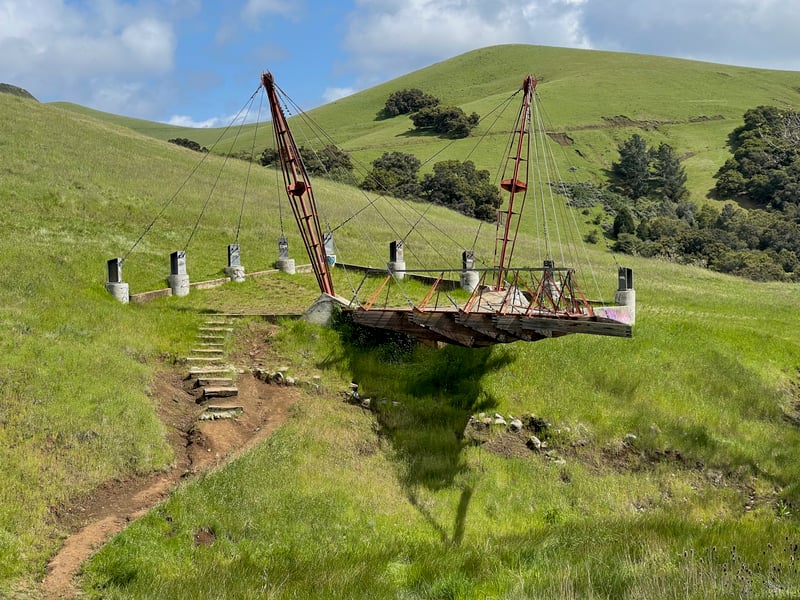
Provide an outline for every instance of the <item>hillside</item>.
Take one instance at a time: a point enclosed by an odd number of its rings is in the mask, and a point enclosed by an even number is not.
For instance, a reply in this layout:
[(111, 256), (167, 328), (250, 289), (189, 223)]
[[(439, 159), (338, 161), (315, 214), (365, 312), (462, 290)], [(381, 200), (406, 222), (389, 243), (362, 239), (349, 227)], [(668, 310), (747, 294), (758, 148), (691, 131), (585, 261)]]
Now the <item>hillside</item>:
[[(303, 393), (288, 422), (266, 442), (234, 463), (182, 486), (173, 498), (122, 533), (86, 566), (84, 584), (90, 597), (326, 597), (495, 598), (564, 597), (645, 598), (796, 595), (800, 585), (791, 563), (797, 558), (800, 353), (798, 285), (755, 283), (661, 261), (633, 259), (639, 302), (634, 340), (571, 337), (481, 350), (421, 348), (407, 356), (393, 348), (363, 349), (349, 345), (332, 332), (299, 323), (243, 320), (231, 351), (246, 365), (251, 352), (319, 384)], [(0, 93), (0, 214), (6, 235), (0, 240), (0, 390), (0, 462), (0, 594), (32, 589), (64, 535), (56, 514), (102, 482), (168, 467), (173, 460), (155, 406), (173, 399), (151, 396), (157, 371), (177, 374), (207, 311), (279, 312), (300, 309), (316, 294), (311, 276), (266, 278), (141, 305), (121, 306), (102, 289), (106, 259), (127, 254), (125, 277), (135, 292), (164, 286), (170, 253), (186, 244), (193, 281), (221, 275), (227, 243), (239, 239), (248, 272), (270, 266), (281, 230), (276, 173), (242, 163), (211, 156), (199, 167), (197, 154), (92, 115)], [(469, 53), (314, 111), (314, 116), (342, 145), (368, 159), (399, 142), (426, 152), (442, 142), (403, 135), (406, 122), (374, 120), (389, 90), (417, 86), (472, 110), (488, 109), (516, 88), (519, 70), (541, 75), (554, 123), (573, 137), (589, 172), (599, 172), (631, 125), (610, 127), (606, 116), (661, 123), (636, 130), (667, 138), (695, 161), (689, 175), (693, 191), (701, 194), (724, 155), (724, 137), (747, 107), (773, 100), (799, 105), (793, 75), (646, 57), (513, 46)], [(500, 428), (489, 444), (462, 435), (471, 414), (536, 415), (546, 451), (534, 452)], [(365, 202), (361, 193), (349, 187), (320, 180), (315, 189), (332, 223), (339, 223)], [(476, 222), (436, 207), (425, 216), (452, 238), (452, 255), (475, 237)], [(336, 238), (348, 260), (378, 264), (385, 260), (353, 233)], [(372, 412), (340, 401), (353, 380), (364, 395), (388, 401)], [(386, 223), (372, 216), (357, 225), (381, 249), (393, 233)], [(590, 254), (613, 291), (616, 258), (594, 246)], [(679, 101), (703, 82), (707, 104)], [(536, 245), (536, 233), (527, 230), (519, 242), (524, 250)], [(491, 249), (493, 232), (483, 232), (478, 249)], [(299, 257), (298, 242), (285, 213), (292, 251)], [(242, 206), (245, 179), (251, 194)], [(490, 148), (475, 159), (489, 161)]]
[[(309, 115), (337, 145), (351, 153), (358, 164), (367, 165), (385, 151), (398, 150), (415, 154), (423, 161), (437, 154), (437, 160), (464, 157), (492, 122), (481, 123), (470, 138), (449, 144), (435, 137), (405, 135), (412, 127), (407, 115), (379, 121), (375, 118), (391, 92), (415, 86), (438, 97), (445, 104), (454, 104), (486, 116), (519, 87), (524, 76), (532, 72), (540, 81), (538, 91), (547, 110), (548, 125), (554, 132), (566, 132), (573, 143), (562, 158), (568, 166), (577, 167), (579, 180), (598, 178), (616, 157), (617, 145), (636, 131), (654, 145), (665, 140), (683, 157), (691, 191), (696, 199), (704, 198), (713, 186), (713, 174), (729, 155), (725, 145), (729, 132), (740, 123), (745, 110), (764, 104), (785, 107), (800, 107), (800, 86), (796, 72), (763, 70), (652, 56), (522, 45), (506, 45), (477, 50), (434, 65), (309, 111)], [(180, 128), (89, 112), (161, 139), (184, 136), (210, 148), (219, 138), (223, 130)], [(472, 158), (480, 168), (495, 170), (497, 151), (506, 140), (500, 130), (492, 129), (498, 138), (494, 144), (484, 143)], [(244, 131), (232, 145), (233, 130), (220, 140), (215, 151), (246, 150), (253, 141)], [(273, 145), (269, 128), (260, 128), (256, 149)], [(298, 139), (314, 140), (319, 132), (303, 129)], [(243, 100), (251, 93), (250, 89), (240, 92)], [(261, 74), (253, 73), (254, 84)]]
[(4, 93), (13, 95), (33, 100), (36, 100), (36, 98), (26, 90), (17, 86), (5, 83), (0, 83), (0, 93)]

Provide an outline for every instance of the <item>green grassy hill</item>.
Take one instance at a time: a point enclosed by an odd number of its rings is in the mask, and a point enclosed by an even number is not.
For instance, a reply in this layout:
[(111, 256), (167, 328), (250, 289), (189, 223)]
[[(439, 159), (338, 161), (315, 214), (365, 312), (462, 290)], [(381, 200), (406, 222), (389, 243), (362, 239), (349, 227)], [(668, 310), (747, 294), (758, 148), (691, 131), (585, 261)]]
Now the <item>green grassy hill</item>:
[[(492, 122), (488, 117), (473, 133), (473, 137), (449, 145), (436, 137), (404, 135), (413, 127), (407, 115), (380, 121), (375, 118), (391, 92), (415, 86), (440, 98), (442, 104), (454, 104), (486, 116), (520, 87), (523, 77), (530, 72), (540, 79), (539, 90), (551, 130), (566, 133), (574, 140), (568, 155), (569, 165), (579, 168), (579, 179), (595, 178), (615, 160), (617, 145), (636, 131), (654, 145), (661, 141), (669, 142), (684, 159), (692, 194), (699, 199), (705, 197), (715, 181), (711, 177), (727, 156), (725, 145), (728, 133), (738, 125), (747, 109), (764, 104), (785, 107), (800, 107), (800, 83), (797, 72), (773, 71), (643, 55), (522, 45), (506, 45), (477, 50), (434, 65), (309, 111), (309, 116), (360, 163), (366, 165), (389, 149), (414, 153), (424, 161), (448, 146), (435, 160), (464, 157)], [(184, 136), (210, 148), (218, 139), (217, 152), (249, 149), (253, 137), (243, 132), (235, 143), (233, 129), (220, 139), (223, 130), (178, 128), (90, 111), (92, 115), (107, 119), (160, 139)], [(471, 156), (479, 167), (495, 171), (497, 150), (505, 141), (504, 132), (492, 129), (502, 139)], [(261, 127), (256, 149), (273, 145), (271, 130)], [(298, 142), (313, 141), (319, 132), (302, 130), (302, 124), (296, 123)], [(256, 86), (260, 73), (253, 73), (253, 81)], [(250, 94), (250, 89), (241, 91), (244, 99)], [(279, 71), (274, 73), (277, 83), (281, 83)]]
[[(288, 424), (263, 445), (226, 468), (185, 485), (172, 499), (119, 536), (86, 567), (86, 589), (96, 597), (371, 597), (442, 598), (795, 596), (800, 587), (793, 565), (797, 555), (800, 355), (800, 286), (751, 282), (665, 262), (633, 259), (639, 302), (634, 340), (578, 337), (480, 350), (422, 348), (399, 362), (394, 354), (348, 347), (331, 331), (287, 323), (269, 344), (296, 370), (321, 374), (322, 393), (305, 395)], [(299, 291), (287, 298), (262, 280), (142, 305), (121, 306), (103, 290), (105, 260), (125, 255), (124, 274), (134, 292), (165, 286), (169, 252), (186, 247), (193, 281), (221, 275), (227, 244), (239, 239), (248, 272), (269, 267), (281, 227), (276, 172), (210, 155), (199, 165), (200, 155), (96, 116), (0, 93), (0, 223), (0, 340), (0, 595), (40, 576), (61, 535), (52, 512), (107, 479), (165, 467), (172, 459), (148, 392), (154, 373), (186, 354), (204, 309), (293, 309), (315, 295), (311, 277), (284, 278)], [(508, 45), (470, 53), (315, 110), (313, 115), (341, 146), (367, 161), (391, 148), (431, 154), (443, 141), (405, 135), (405, 119), (374, 120), (389, 91), (413, 86), (482, 113), (513, 92), (526, 71), (542, 77), (541, 94), (556, 129), (568, 132), (585, 158), (579, 170), (597, 174), (615, 158), (616, 143), (633, 131), (607, 119), (623, 114), (686, 154), (690, 188), (701, 198), (725, 156), (724, 139), (748, 107), (767, 103), (800, 105), (797, 75), (650, 57)], [(548, 454), (524, 451), (497, 438), (495, 447), (470, 444), (460, 437), (470, 415), (480, 411), (546, 418)], [(380, 265), (391, 230), (378, 216), (366, 216), (336, 238), (343, 259)], [(367, 200), (350, 187), (319, 180), (314, 189), (331, 223), (340, 223)], [(452, 256), (475, 237), (476, 222), (434, 207), (426, 216), (452, 239)], [(365, 395), (389, 401), (374, 414), (341, 402), (338, 391), (358, 380)], [(594, 246), (588, 255), (610, 278), (601, 285), (613, 291), (615, 259)], [(215, 544), (197, 547), (192, 538), (199, 529), (214, 532)], [(301, 255), (287, 212), (283, 212), (294, 256)], [(482, 232), (478, 250), (491, 249), (493, 232)], [(446, 150), (453, 158), (475, 141), (465, 140)], [(524, 232), (522, 249), (536, 245), (535, 231)], [(480, 165), (490, 161), (491, 148), (474, 157)], [(420, 245), (420, 260), (437, 256)], [(260, 332), (257, 321), (241, 325)], [(353, 284), (340, 275), (341, 290)]]

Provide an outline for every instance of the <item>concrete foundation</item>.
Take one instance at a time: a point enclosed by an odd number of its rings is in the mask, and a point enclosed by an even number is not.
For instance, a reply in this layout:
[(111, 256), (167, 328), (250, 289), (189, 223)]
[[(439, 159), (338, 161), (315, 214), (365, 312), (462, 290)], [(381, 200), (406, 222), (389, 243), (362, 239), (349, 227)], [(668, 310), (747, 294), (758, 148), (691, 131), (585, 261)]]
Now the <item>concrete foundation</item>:
[(168, 278), (168, 284), (172, 292), (172, 295), (180, 297), (188, 295), (190, 290), (190, 280), (188, 274), (171, 274)]
[(462, 289), (471, 292), (475, 290), (478, 285), (480, 280), (480, 274), (476, 271), (462, 271), (460, 274), (460, 285)]
[(295, 260), (291, 258), (278, 258), (274, 266), (280, 271), (287, 274), (291, 275), (295, 275)]
[(634, 289), (629, 289), (627, 290), (617, 290), (615, 293), (615, 304), (619, 306), (624, 306), (628, 308), (630, 316), (630, 320), (629, 324), (631, 325), (635, 324), (635, 317), (636, 295)]
[(395, 278), (402, 281), (405, 277), (406, 262), (402, 261), (392, 261), (388, 263), (388, 268), (390, 272), (394, 274)]
[(107, 282), (105, 285), (107, 291), (116, 299), (124, 304), (128, 304), (130, 300), (129, 284), (125, 282)]
[(303, 315), (303, 320), (316, 325), (325, 326), (330, 325), (331, 320), (335, 307), (339, 307), (343, 306), (342, 301), (334, 297), (327, 294), (322, 294), (306, 311)]
[(229, 266), (224, 269), (225, 274), (229, 277), (231, 281), (239, 283), (245, 281), (245, 270), (244, 266), (238, 265), (234, 266)]

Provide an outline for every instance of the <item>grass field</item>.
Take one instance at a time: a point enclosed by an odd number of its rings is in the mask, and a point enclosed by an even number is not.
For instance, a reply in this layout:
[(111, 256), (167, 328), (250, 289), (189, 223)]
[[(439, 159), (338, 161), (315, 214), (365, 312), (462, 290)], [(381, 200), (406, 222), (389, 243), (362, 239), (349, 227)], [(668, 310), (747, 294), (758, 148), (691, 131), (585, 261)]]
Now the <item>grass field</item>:
[[(401, 358), (394, 347), (371, 351), (349, 346), (331, 331), (288, 322), (271, 344), (295, 368), (321, 375), (322, 391), (304, 396), (290, 421), (266, 443), (226, 468), (195, 480), (104, 548), (85, 568), (85, 588), (90, 597), (185, 597), (610, 598), (793, 597), (797, 595), (798, 417), (800, 288), (795, 285), (759, 284), (674, 264), (625, 257), (636, 273), (639, 306), (634, 340), (579, 336), (479, 350), (421, 348)], [(186, 354), (204, 310), (296, 310), (316, 295), (310, 275), (252, 281), (142, 305), (121, 306), (103, 290), (105, 260), (125, 255), (124, 276), (133, 293), (164, 287), (172, 251), (186, 247), (192, 281), (221, 277), (227, 244), (239, 241), (248, 272), (271, 267), (283, 228), (298, 262), (305, 262), (274, 172), (212, 154), (206, 158), (163, 142), (168, 137), (189, 137), (207, 146), (220, 131), (184, 131), (0, 94), (0, 262), (0, 463), (0, 596), (39, 578), (62, 536), (52, 514), (105, 480), (166, 467), (173, 461), (148, 391), (155, 372)], [(512, 94), (527, 71), (536, 73), (553, 128), (574, 138), (562, 165), (576, 161), (580, 178), (596, 177), (616, 158), (616, 144), (634, 132), (671, 143), (684, 156), (693, 200), (704, 201), (714, 173), (726, 157), (725, 138), (746, 109), (762, 104), (800, 106), (797, 75), (651, 57), (508, 45), (469, 53), (312, 111), (312, 116), (364, 165), (386, 150), (414, 151), (426, 159), (445, 144), (436, 138), (406, 135), (406, 119), (374, 120), (389, 91), (416, 86), (481, 114)], [(546, 438), (553, 455), (498, 453), (460, 438), (471, 413), (534, 414), (551, 422)], [(420, 217), (418, 206), (380, 203), (401, 225), (390, 225), (371, 209), (336, 232), (337, 254), (345, 262), (384, 265), (387, 243)], [(409, 241), (415, 263), (457, 257), (476, 237), (476, 222), (435, 207), (425, 213), (424, 236)], [(349, 186), (315, 180), (314, 188), (329, 223), (341, 224), (371, 200)], [(606, 297), (615, 288), (615, 259), (600, 244), (587, 248)], [(389, 401), (373, 413), (341, 402), (340, 392), (355, 379), (365, 395)], [(483, 227), (475, 249), (490, 257), (494, 233)], [(494, 172), (493, 142), (472, 159)], [(461, 157), (474, 138), (446, 147), (440, 158)], [(538, 237), (528, 229), (520, 239), (520, 254), (531, 253)], [(337, 272), (337, 290), (347, 296), (359, 283)], [(214, 544), (196, 547), (192, 536), (200, 529), (214, 532)], [(639, 124), (612, 125), (619, 114)], [(582, 234), (595, 226), (580, 214)]]

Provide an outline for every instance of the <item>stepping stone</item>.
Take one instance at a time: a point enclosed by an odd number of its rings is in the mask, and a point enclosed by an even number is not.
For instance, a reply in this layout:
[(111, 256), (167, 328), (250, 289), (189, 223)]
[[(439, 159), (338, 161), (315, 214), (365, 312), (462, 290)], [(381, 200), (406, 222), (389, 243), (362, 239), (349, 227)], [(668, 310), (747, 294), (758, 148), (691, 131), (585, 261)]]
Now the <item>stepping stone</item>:
[(219, 355), (224, 353), (224, 349), (220, 348), (197, 348), (191, 350), (192, 354), (204, 355), (208, 356), (213, 355)]
[(199, 346), (205, 348), (224, 348), (225, 345), (223, 343), (211, 342), (199, 342)]
[(215, 326), (201, 326), (198, 331), (211, 332), (232, 332), (234, 328), (230, 328)]
[(233, 367), (221, 365), (210, 365), (206, 367), (192, 367), (189, 371), (189, 376), (196, 376), (194, 377), (205, 375), (210, 376), (219, 374), (224, 375), (230, 374), (234, 369)]
[(218, 387), (233, 386), (233, 379), (229, 377), (219, 377), (199, 376), (195, 381), (194, 387)]
[(209, 386), (204, 388), (202, 396), (204, 399), (209, 398), (213, 398), (232, 397), (238, 395), (238, 388), (234, 386)]
[(185, 358), (185, 361), (191, 364), (209, 364), (220, 363), (224, 357), (219, 356), (211, 357), (206, 356), (200, 357), (193, 356)]
[(203, 421), (208, 420), (227, 419), (236, 418), (244, 412), (244, 407), (240, 406), (208, 406), (197, 419)]

